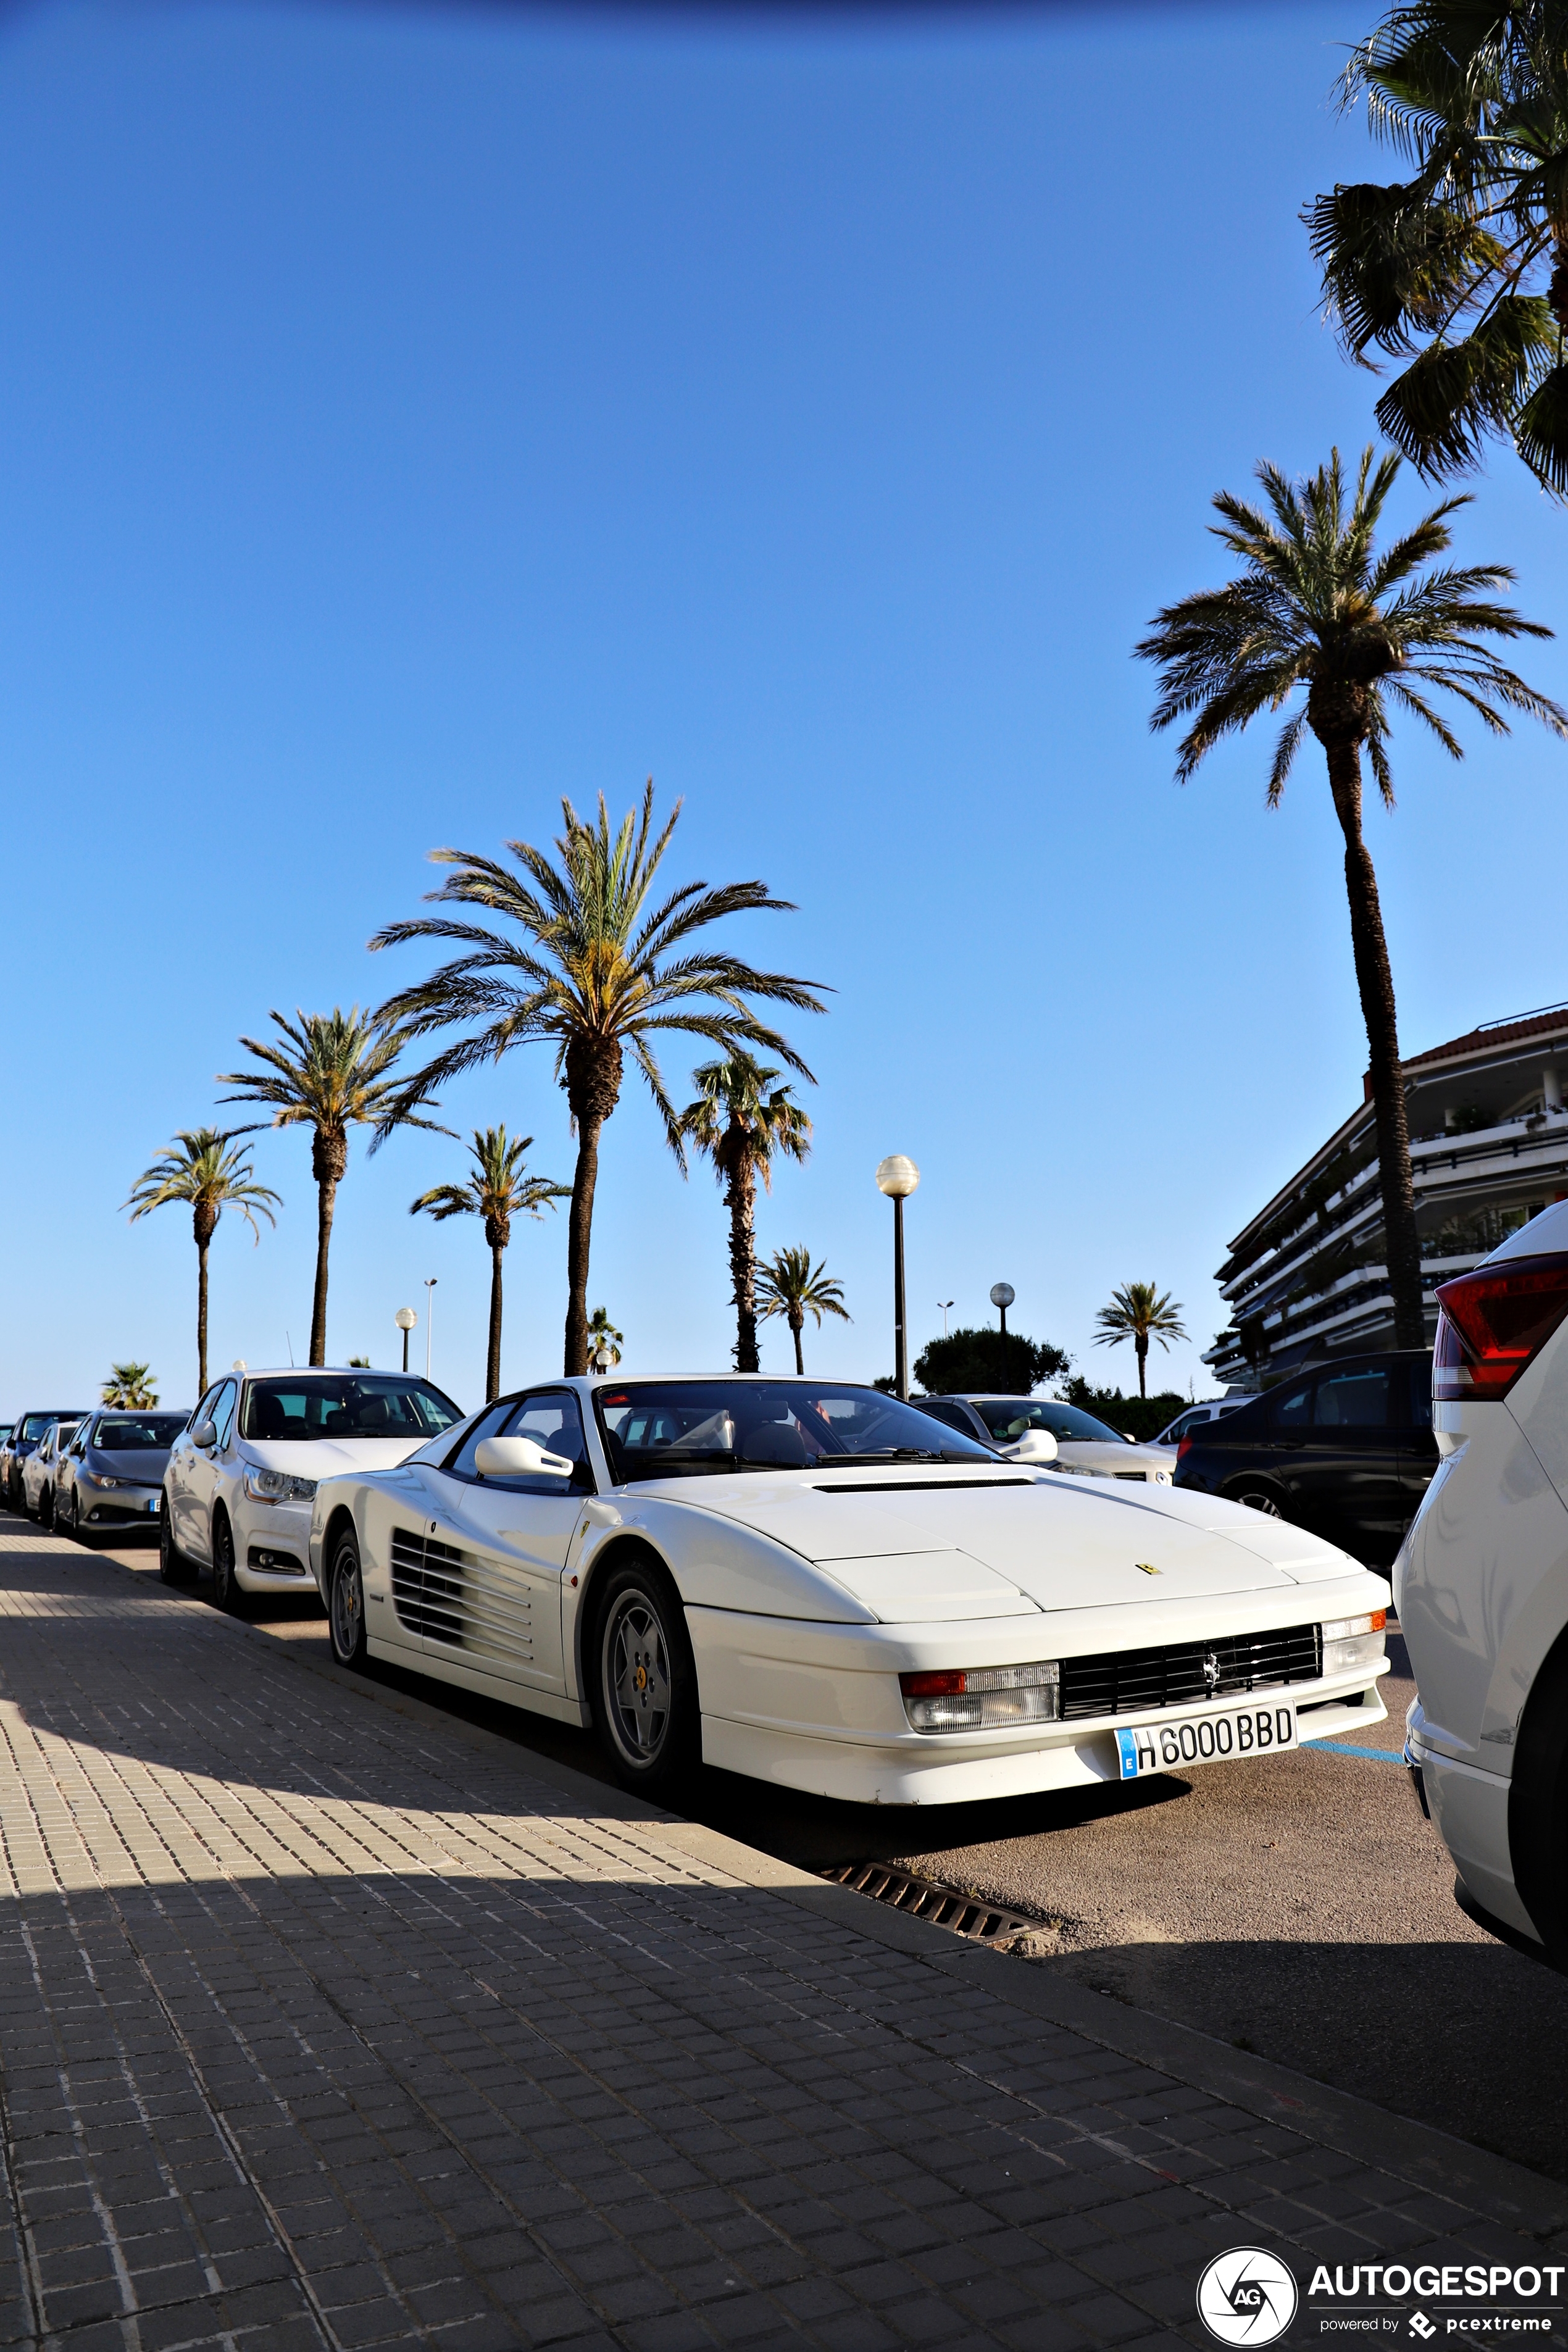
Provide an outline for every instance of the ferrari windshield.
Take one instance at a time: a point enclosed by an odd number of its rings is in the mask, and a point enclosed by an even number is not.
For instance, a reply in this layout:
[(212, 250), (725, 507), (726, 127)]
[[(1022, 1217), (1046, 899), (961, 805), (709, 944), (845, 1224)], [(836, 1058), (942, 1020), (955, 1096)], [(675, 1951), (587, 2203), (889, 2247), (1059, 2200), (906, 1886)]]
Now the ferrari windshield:
[(995, 1461), (989, 1449), (875, 1389), (846, 1384), (720, 1380), (605, 1385), (594, 1393), (611, 1470), (616, 1484), (672, 1476), (786, 1468), (829, 1468), (838, 1465)]

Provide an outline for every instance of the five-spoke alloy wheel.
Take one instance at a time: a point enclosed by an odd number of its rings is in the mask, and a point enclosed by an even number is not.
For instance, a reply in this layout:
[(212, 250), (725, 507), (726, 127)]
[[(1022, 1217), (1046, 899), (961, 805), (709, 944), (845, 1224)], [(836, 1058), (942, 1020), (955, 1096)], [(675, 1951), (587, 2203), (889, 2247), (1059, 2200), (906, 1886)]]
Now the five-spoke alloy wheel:
[(1284, 1515), (1277, 1498), (1268, 1487), (1259, 1484), (1245, 1484), (1231, 1491), (1227, 1498), (1243, 1506), (1276, 1518), (1283, 1518)]
[(332, 1552), (329, 1589), (329, 1620), (333, 1656), (341, 1665), (363, 1671), (368, 1659), (363, 1573), (357, 1538), (350, 1528), (337, 1540)]
[(665, 1572), (651, 1560), (635, 1559), (613, 1569), (600, 1598), (594, 1646), (593, 1704), (601, 1739), (624, 1786), (643, 1790), (665, 1786), (695, 1756), (698, 1745), (698, 1713), (695, 1673), (680, 1601)]

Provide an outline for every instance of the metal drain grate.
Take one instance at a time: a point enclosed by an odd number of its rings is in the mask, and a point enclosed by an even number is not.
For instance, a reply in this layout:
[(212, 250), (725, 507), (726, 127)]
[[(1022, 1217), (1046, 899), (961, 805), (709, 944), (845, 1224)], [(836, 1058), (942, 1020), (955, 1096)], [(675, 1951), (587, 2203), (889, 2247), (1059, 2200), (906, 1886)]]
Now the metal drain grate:
[(1005, 1947), (1022, 1935), (1037, 1932), (1047, 1923), (988, 1904), (978, 1897), (917, 1878), (899, 1869), (878, 1864), (848, 1864), (822, 1871), (822, 1876), (910, 1915), (919, 1916), (954, 1934), (984, 1945)]

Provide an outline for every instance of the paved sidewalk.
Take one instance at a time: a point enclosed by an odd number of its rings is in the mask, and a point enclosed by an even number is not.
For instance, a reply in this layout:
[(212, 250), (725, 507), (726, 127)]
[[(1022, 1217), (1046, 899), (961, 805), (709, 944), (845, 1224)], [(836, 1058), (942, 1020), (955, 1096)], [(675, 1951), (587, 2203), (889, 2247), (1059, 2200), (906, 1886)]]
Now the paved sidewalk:
[(966, 1948), (604, 1790), (447, 1717), (330, 1674), (203, 1605), (11, 1522), (0, 1522), (0, 2042), (7, 2174), (0, 2227), (0, 2343), (168, 2352), (178, 2347), (615, 2346), (643, 2352), (715, 2347), (1068, 2347), (1197, 2342), (1193, 2288), (1206, 2259), (1240, 2242), (1279, 2247), (1304, 2278), (1310, 2262), (1568, 2260), (1563, 2205), (1547, 2185), (1341, 2100), (1320, 2129), (1312, 2099), (1244, 2091), (1237, 2104), (1204, 2086), (1205, 2062), (1145, 2063), (1148, 2019), (1103, 2035), (1058, 2021), (1041, 1969)]

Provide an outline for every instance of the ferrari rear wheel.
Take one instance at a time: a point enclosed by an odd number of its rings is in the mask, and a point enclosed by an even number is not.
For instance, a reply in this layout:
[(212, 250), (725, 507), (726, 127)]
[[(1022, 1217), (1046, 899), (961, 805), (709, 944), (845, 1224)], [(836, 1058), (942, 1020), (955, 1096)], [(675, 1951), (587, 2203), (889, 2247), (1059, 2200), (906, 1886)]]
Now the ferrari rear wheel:
[(648, 1793), (663, 1789), (699, 1757), (700, 1722), (696, 1676), (683, 1609), (668, 1574), (650, 1558), (634, 1558), (611, 1569), (596, 1611), (592, 1699), (599, 1738), (623, 1786)]

